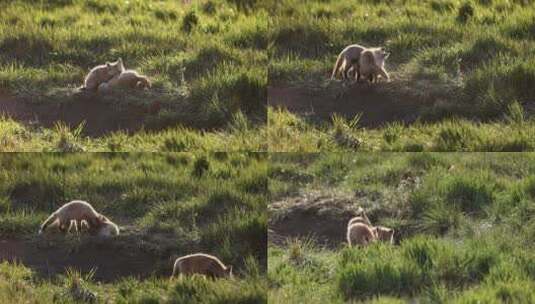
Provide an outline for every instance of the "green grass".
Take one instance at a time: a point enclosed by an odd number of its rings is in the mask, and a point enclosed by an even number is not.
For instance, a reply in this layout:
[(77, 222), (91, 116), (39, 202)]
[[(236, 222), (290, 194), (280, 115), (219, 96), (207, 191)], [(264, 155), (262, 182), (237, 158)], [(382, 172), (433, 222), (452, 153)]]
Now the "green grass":
[[(169, 282), (167, 275), (171, 272), (170, 263), (165, 263), (165, 277), (154, 275), (146, 279), (123, 278), (119, 281), (104, 283), (88, 279), (86, 288), (100, 295), (100, 299), (120, 303), (158, 302), (163, 303), (226, 303), (261, 303), (266, 301), (264, 274), (266, 270), (267, 184), (267, 155), (259, 153), (163, 153), (159, 154), (143, 153), (36, 153), (0, 154), (0, 238), (22, 240), (48, 248), (62, 245), (75, 251), (95, 241), (90, 238), (67, 238), (55, 237), (48, 243), (37, 236), (39, 226), (51, 212), (70, 200), (79, 199), (88, 201), (99, 211), (120, 225), (124, 232), (111, 241), (118, 248), (131, 248), (135, 251), (145, 250), (165, 260), (195, 252), (208, 252), (217, 256), (227, 264), (234, 265), (235, 281), (222, 280), (214, 282), (195, 279)], [(0, 294), (14, 303), (50, 303), (52, 298), (63, 297), (68, 278), (52, 276), (46, 279), (34, 269), (21, 265), (4, 262), (0, 266)]]
[[(399, 128), (400, 135), (392, 137), (392, 129), (385, 121), (383, 126), (372, 130), (361, 130), (358, 136), (364, 140), (361, 150), (397, 151), (428, 150), (530, 151), (534, 149), (532, 140), (533, 126), (531, 105), (535, 96), (531, 87), (535, 80), (535, 58), (530, 50), (535, 46), (533, 30), (534, 21), (533, 1), (463, 1), (445, 0), (405, 1), (303, 1), (287, 0), (277, 6), (275, 24), (270, 28), (269, 63), (269, 85), (279, 87), (306, 87), (325, 88), (337, 56), (345, 46), (356, 43), (368, 46), (385, 46), (391, 54), (386, 63), (386, 69), (393, 75), (392, 85), (377, 85), (377, 90), (391, 90), (394, 95), (398, 93), (400, 103), (407, 99), (415, 99), (423, 103), (416, 107), (421, 111), (418, 122)], [(305, 151), (346, 149), (345, 144), (333, 143), (328, 134), (337, 126), (328, 120), (320, 125), (289, 127), (281, 121), (289, 120), (272, 111), (268, 120), (278, 128), (286, 128), (293, 133), (291, 139), (300, 138), (299, 142), (292, 147), (282, 137), (282, 142), (270, 136), (272, 151)], [(512, 104), (530, 110), (525, 115), (526, 127), (509, 129), (508, 120), (503, 114), (509, 111)], [(338, 102), (325, 95), (325, 103)], [(452, 116), (461, 126), (451, 126)], [(455, 137), (454, 142), (449, 141), (449, 131)]]
[(253, 275), (247, 275), (243, 280), (233, 281), (222, 280), (212, 281), (197, 277), (192, 277), (174, 281), (163, 279), (154, 278), (141, 281), (131, 278), (126, 278), (114, 284), (103, 284), (95, 282), (90, 275), (85, 275), (75, 271), (66, 272), (66, 274), (54, 282), (41, 280), (29, 269), (20, 264), (11, 264), (3, 261), (0, 265), (0, 289), (5, 300), (11, 303), (50, 303), (54, 302), (65, 303), (81, 303), (81, 299), (77, 298), (72, 290), (82, 290), (89, 291), (96, 296), (97, 302), (130, 303), (230, 303), (266, 303), (265, 281)]
[(533, 151), (535, 147), (535, 121), (518, 108), (517, 104), (512, 104), (505, 113), (504, 120), (497, 120), (493, 122), (484, 123), (462, 118), (451, 118), (432, 123), (428, 122), (418, 122), (411, 124), (405, 124), (398, 122), (387, 123), (383, 127), (371, 129), (358, 126), (358, 119), (355, 124), (351, 119), (347, 119), (340, 116), (333, 116), (332, 121), (319, 124), (310, 122), (284, 109), (277, 109), (270, 107), (268, 111), (268, 145), (269, 151), (276, 152), (367, 151), (396, 151), (413, 152), (432, 151), (461, 152), (465, 151), (498, 152), (510, 152)]
[[(233, 132), (228, 127), (234, 115), (241, 112), (255, 128), (265, 124), (266, 116), (267, 56), (266, 51), (268, 14), (263, 3), (252, 1), (200, 0), (185, 4), (173, 1), (161, 1), (154, 3), (143, 1), (39, 1), (21, 1), (0, 2), (0, 73), (0, 93), (14, 95), (16, 99), (45, 104), (81, 101), (73, 90), (81, 85), (86, 74), (92, 67), (121, 57), (128, 68), (137, 70), (152, 79), (153, 88), (147, 92), (134, 92), (121, 96), (105, 97), (109, 102), (127, 105), (149, 105), (156, 100), (161, 106), (160, 112), (142, 117), (146, 126), (157, 130), (167, 130), (144, 136), (143, 131), (138, 138), (148, 146), (152, 145), (150, 138), (164, 136), (169, 132), (186, 134), (198, 129), (207, 130), (210, 135)], [(91, 150), (112, 150), (97, 139), (88, 140), (92, 144)], [(209, 143), (202, 143), (202, 150), (223, 150), (222, 144), (215, 146)], [(51, 146), (41, 147), (23, 139), (24, 144), (32, 145), (35, 150), (47, 150)], [(256, 147), (236, 143), (237, 150), (252, 150)], [(41, 132), (30, 129), (31, 137), (39, 137)], [(182, 150), (198, 149), (195, 147), (177, 147)], [(1, 124), (9, 124), (8, 120), (2, 118)], [(128, 147), (129, 150), (140, 150), (140, 147)], [(263, 134), (259, 132), (254, 137), (259, 138)], [(204, 132), (198, 130), (199, 138)]]
[[(534, 188), (533, 165), (534, 155), (525, 153), (326, 153), (316, 154), (289, 153), (272, 155), (273, 168), (270, 172), (270, 191), (274, 201), (306, 193), (328, 193), (344, 197), (353, 195), (352, 201), (366, 210), (373, 223), (395, 228), (396, 245), (377, 243), (365, 248), (349, 248), (342, 243), (336, 250), (315, 245), (314, 239), (291, 240), (285, 245), (268, 245), (268, 258), (269, 302), (302, 302), (312, 298), (314, 303), (340, 303), (359, 300), (374, 303), (400, 303), (410, 301), (425, 303), (530, 303), (535, 297), (532, 286), (535, 279), (533, 268)], [(300, 180), (294, 176), (308, 176)]]
[(142, 130), (134, 134), (130, 134), (121, 131), (112, 133), (98, 138), (86, 136), (82, 132), (84, 125), (76, 127), (69, 127), (61, 123), (50, 129), (36, 126), (26, 126), (12, 119), (0, 119), (0, 152), (127, 152), (131, 151), (142, 152), (170, 152), (193, 151), (255, 151), (259, 152), (267, 150), (266, 135), (266, 127), (252, 124), (243, 114), (239, 113), (234, 116), (225, 129), (209, 132), (183, 127), (172, 128), (161, 131)]

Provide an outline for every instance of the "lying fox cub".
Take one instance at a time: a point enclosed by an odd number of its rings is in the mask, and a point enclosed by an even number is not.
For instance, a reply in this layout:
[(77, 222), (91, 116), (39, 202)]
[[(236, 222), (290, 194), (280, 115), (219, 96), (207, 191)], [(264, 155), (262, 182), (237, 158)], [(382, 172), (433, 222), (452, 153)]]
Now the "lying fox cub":
[(141, 88), (139, 89), (151, 88), (151, 83), (149, 79), (145, 76), (138, 73), (134, 70), (125, 70), (108, 81), (100, 84), (98, 88), (98, 92), (102, 94), (107, 93), (115, 88)]

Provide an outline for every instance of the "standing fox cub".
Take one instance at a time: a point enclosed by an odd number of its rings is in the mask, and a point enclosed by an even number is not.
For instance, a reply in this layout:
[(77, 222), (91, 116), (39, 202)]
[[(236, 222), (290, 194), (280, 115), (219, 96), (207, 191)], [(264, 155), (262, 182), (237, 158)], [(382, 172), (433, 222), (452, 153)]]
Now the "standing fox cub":
[(361, 76), (373, 83), (374, 81), (377, 82), (378, 76), (380, 76), (388, 80), (390, 79), (388, 74), (384, 68), (385, 60), (389, 57), (390, 53), (386, 52), (383, 47), (378, 49), (372, 49), (364, 50), (360, 55), (357, 68), (358, 72), (357, 81), (359, 81)]
[(84, 86), (81, 88), (85, 90), (95, 91), (99, 88), (100, 84), (104, 83), (110, 80), (115, 76), (120, 74), (125, 70), (121, 57), (115, 62), (106, 62), (106, 64), (97, 66), (95, 67), (89, 72), (84, 81)]
[(372, 242), (379, 240), (388, 242), (390, 244), (394, 244), (394, 230), (390, 228), (382, 226), (373, 226), (367, 216), (365, 212), (361, 209), (360, 216), (352, 217), (348, 222), (346, 235), (348, 243), (350, 247), (354, 245), (367, 245)]
[(371, 81), (376, 80), (376, 76), (380, 75), (388, 80), (390, 78), (384, 69), (384, 61), (390, 54), (386, 52), (384, 47), (369, 48), (356, 44), (346, 46), (339, 55), (332, 71), (331, 79), (335, 79), (342, 72), (342, 79), (348, 79), (352, 69), (355, 73), (356, 82), (360, 81), (361, 76), (367, 77)]
[(217, 257), (206, 254), (200, 253), (188, 255), (179, 258), (175, 261), (171, 278), (172, 278), (178, 275), (186, 275), (199, 274), (207, 276), (213, 278), (224, 278), (222, 277), (232, 278), (232, 266), (226, 267)]
[(377, 237), (373, 229), (365, 223), (358, 222), (348, 226), (347, 232), (347, 240), (350, 247), (357, 245), (365, 246), (377, 240)]
[(119, 227), (105, 216), (99, 213), (88, 203), (84, 201), (76, 200), (65, 204), (49, 216), (40, 227), (39, 234), (41, 234), (50, 227), (58, 227), (59, 230), (64, 233), (69, 232), (73, 224), (76, 230), (81, 232), (84, 228), (92, 234), (104, 237), (119, 235)]
[(102, 83), (98, 86), (98, 93), (106, 93), (115, 88), (151, 88), (151, 83), (147, 77), (143, 75), (138, 74), (135, 70), (126, 70), (110, 79), (109, 81)]
[(95, 232), (106, 222), (107, 218), (99, 213), (88, 203), (84, 201), (76, 200), (65, 204), (49, 216), (40, 227), (39, 234), (43, 233), (49, 226), (58, 227), (60, 231), (64, 233), (67, 232), (71, 225), (71, 221), (74, 221), (75, 227), (82, 227), (82, 221), (86, 221), (90, 231)]
[[(342, 72), (342, 79), (348, 79), (348, 74), (349, 70), (352, 66), (352, 62), (358, 62), (360, 55), (366, 48), (362, 46), (357, 44), (353, 44), (348, 46), (342, 50), (337, 59), (332, 72), (331, 79), (335, 79)], [(356, 71), (358, 72), (358, 68)]]

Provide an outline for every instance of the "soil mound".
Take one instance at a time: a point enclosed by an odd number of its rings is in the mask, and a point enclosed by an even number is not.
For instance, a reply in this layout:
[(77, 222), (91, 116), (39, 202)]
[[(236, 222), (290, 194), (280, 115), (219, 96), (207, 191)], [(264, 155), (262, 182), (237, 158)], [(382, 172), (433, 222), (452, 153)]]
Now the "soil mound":
[(116, 131), (124, 131), (128, 133), (132, 133), (142, 128), (146, 117), (154, 112), (158, 112), (150, 104), (146, 106), (130, 104), (126, 105), (122, 105), (90, 95), (81, 95), (73, 96), (67, 100), (62, 102), (52, 101), (42, 101), (36, 102), (11, 96), (4, 94), (0, 94), (0, 117), (3, 115), (30, 126), (39, 126), (50, 128), (54, 126), (56, 122), (63, 122), (72, 128), (77, 127), (80, 123), (85, 123), (82, 134), (87, 136), (98, 137)]
[(287, 238), (304, 238), (311, 237), (320, 245), (330, 247), (337, 247), (344, 243), (347, 225), (348, 221), (353, 217), (361, 214), (362, 210), (353, 200), (346, 198), (342, 198), (323, 196), (302, 196), (287, 199), (270, 204), (270, 218), (268, 236), (269, 241), (275, 244), (284, 245)]
[(441, 86), (429, 81), (408, 80), (400, 76), (389, 82), (382, 82), (370, 84), (366, 83), (347, 83), (335, 81), (325, 81), (321, 83), (312, 83), (290, 86), (282, 84), (275, 84), (268, 88), (268, 105), (275, 107), (281, 107), (306, 118), (313, 123), (320, 123), (331, 120), (333, 114), (337, 114), (347, 118), (352, 118), (360, 114), (359, 126), (369, 128), (378, 128), (390, 122), (396, 121), (409, 124), (426, 115), (434, 108), (442, 104), (454, 94), (455, 88), (448, 85)]
[[(138, 247), (133, 242), (117, 241), (113, 239), (106, 239), (88, 238), (78, 242), (65, 242), (64, 240), (47, 238), (36, 240), (12, 239), (0, 239), (0, 260), (15, 261), (19, 262), (35, 271), (40, 276), (48, 279), (57, 275), (65, 273), (66, 268), (71, 267), (86, 273), (95, 268), (94, 280), (98, 281), (109, 282), (130, 276), (142, 279), (152, 275), (159, 276), (168, 276), (171, 272), (171, 264), (168, 258)], [(128, 246), (124, 243), (132, 243)]]

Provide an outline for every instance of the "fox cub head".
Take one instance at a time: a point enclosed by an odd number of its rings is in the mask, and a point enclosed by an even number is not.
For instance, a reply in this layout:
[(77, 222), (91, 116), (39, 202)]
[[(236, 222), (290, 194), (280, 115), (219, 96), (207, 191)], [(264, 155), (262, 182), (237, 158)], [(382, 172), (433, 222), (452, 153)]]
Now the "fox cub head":
[(384, 47), (380, 47), (382, 48), (378, 48), (373, 51), (375, 59), (377, 63), (384, 63), (384, 62), (390, 55), (390, 53), (386, 51)]
[(138, 80), (136, 84), (136, 88), (141, 89), (149, 89), (153, 86), (152, 85), (150, 81), (150, 80), (145, 77), (143, 77)]
[(393, 244), (394, 240), (394, 229), (389, 228), (381, 226), (374, 227), (374, 232), (377, 239), (388, 242), (391, 244)]
[(108, 73), (110, 76), (114, 76), (119, 74), (124, 71), (125, 68), (124, 67), (123, 62), (121, 58), (120, 57), (117, 61), (113, 62), (106, 62), (106, 65)]

